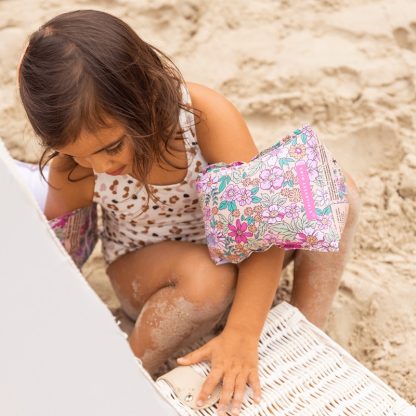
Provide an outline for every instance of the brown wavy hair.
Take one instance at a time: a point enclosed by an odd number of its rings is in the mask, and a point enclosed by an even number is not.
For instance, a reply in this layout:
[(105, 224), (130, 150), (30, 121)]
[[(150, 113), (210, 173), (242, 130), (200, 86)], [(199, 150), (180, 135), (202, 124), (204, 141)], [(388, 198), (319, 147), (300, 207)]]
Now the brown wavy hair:
[[(31, 35), (18, 70), (19, 91), (22, 102), (30, 122), (45, 149), (39, 162), (40, 170), (59, 152), (53, 150), (74, 142), (83, 130), (91, 132), (106, 126), (109, 117), (123, 124), (134, 143), (134, 175), (142, 182), (150, 196), (152, 195), (146, 179), (154, 161), (164, 161), (179, 169), (187, 168), (172, 165), (164, 155), (164, 150), (170, 152), (169, 145), (171, 139), (181, 139), (183, 133), (178, 124), (180, 108), (189, 111), (200, 119), (198, 110), (182, 102), (181, 85), (184, 81), (177, 67), (163, 52), (142, 40), (129, 25), (116, 17), (104, 12), (91, 10), (80, 10), (62, 14), (50, 20)], [(72, 158), (68, 158), (68, 181), (77, 164)]]

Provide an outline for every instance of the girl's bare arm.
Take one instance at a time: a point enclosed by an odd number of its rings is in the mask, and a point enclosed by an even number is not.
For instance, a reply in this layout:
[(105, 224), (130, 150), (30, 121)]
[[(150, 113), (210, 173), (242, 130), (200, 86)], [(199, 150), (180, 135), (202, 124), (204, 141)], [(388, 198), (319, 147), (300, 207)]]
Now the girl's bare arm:
[(70, 175), (70, 181), (68, 177), (69, 172), (68, 163), (65, 156), (58, 156), (51, 160), (49, 179), (49, 184), (48, 193), (45, 208), (45, 215), (49, 220), (60, 216), (76, 209), (89, 206), (92, 202), (94, 189), (94, 177), (92, 169), (88, 169), (77, 165)]
[[(225, 408), (231, 400), (236, 413), (241, 405), (246, 383), (252, 384), (255, 398), (260, 399), (260, 388), (258, 372), (257, 346), (261, 331), (278, 285), (283, 261), (283, 250), (275, 247), (265, 252), (254, 254), (240, 264), (236, 292), (232, 308), (223, 333), (206, 345), (187, 356), (184, 365), (206, 359), (211, 360), (211, 372), (200, 394), (200, 399), (204, 401), (220, 381), (224, 383), (219, 407)], [(221, 162), (248, 161), (258, 153), (257, 149), (242, 116), (234, 106), (221, 95), (208, 88), (195, 84), (189, 84), (190, 93), (194, 107), (204, 112), (200, 123), (196, 128), (199, 145), (206, 160), (210, 163)]]

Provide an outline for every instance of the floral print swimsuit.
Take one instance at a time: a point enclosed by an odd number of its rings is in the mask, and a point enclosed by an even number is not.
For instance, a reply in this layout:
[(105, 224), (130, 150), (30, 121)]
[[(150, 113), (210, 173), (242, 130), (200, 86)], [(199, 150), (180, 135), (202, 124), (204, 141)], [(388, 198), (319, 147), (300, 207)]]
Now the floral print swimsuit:
[[(198, 202), (198, 196), (195, 183), (198, 175), (207, 165), (201, 153), (196, 137), (194, 125), (194, 116), (181, 108), (179, 118), (179, 122), (182, 129), (188, 163), (188, 168), (186, 176), (181, 182), (169, 185), (149, 185), (157, 199), (157, 203), (150, 200), (144, 187), (134, 178), (128, 175), (112, 176), (104, 173), (96, 174), (94, 194), (94, 201), (102, 207), (103, 215), (103, 229), (101, 236), (103, 247), (103, 254), (108, 265), (122, 255), (148, 245), (167, 240), (185, 241), (199, 243), (205, 243), (205, 237), (203, 215)], [(190, 97), (186, 87), (182, 85), (182, 92), (184, 99), (184, 103), (190, 104)]]

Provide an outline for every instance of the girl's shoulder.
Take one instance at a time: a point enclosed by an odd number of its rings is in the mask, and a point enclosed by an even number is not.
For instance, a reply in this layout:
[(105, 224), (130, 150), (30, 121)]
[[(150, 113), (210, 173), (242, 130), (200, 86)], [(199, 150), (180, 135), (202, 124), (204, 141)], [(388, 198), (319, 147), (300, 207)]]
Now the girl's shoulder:
[(79, 208), (87, 207), (92, 204), (94, 191), (95, 177), (93, 170), (76, 165), (74, 168), (73, 162), (69, 163), (68, 157), (59, 155), (51, 160), (48, 181), (49, 185), (47, 198), (45, 208), (45, 214), (48, 219), (52, 219)]
[(209, 163), (214, 163), (221, 162), (230, 163), (236, 161), (248, 161), (253, 157), (258, 154), (258, 151), (246, 123), (238, 109), (227, 99), (221, 94), (209, 88), (197, 83), (187, 83), (187, 87), (192, 101), (192, 107), (197, 110), (201, 111), (200, 120), (196, 125), (196, 134), (198, 139), (198, 143), (205, 160)]

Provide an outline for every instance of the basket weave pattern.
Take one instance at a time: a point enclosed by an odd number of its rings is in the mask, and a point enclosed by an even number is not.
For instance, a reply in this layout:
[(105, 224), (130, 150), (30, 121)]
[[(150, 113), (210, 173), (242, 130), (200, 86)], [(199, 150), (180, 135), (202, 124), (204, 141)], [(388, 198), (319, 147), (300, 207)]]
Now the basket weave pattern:
[[(254, 404), (247, 390), (241, 412), (242, 416), (268, 415), (301, 416), (341, 415), (352, 416), (369, 415), (373, 416), (416, 415), (416, 409), (401, 398), (389, 387), (320, 330), (308, 322), (296, 308), (284, 302), (271, 309), (263, 330), (259, 346), (259, 369), (262, 388), (262, 402), (258, 405)], [(170, 402), (181, 415), (213, 416), (217, 414), (216, 406), (195, 411), (182, 404), (175, 396), (168, 384), (160, 380), (157, 384), (159, 390)], [(204, 362), (193, 366), (200, 374), (207, 375), (210, 367)]]

